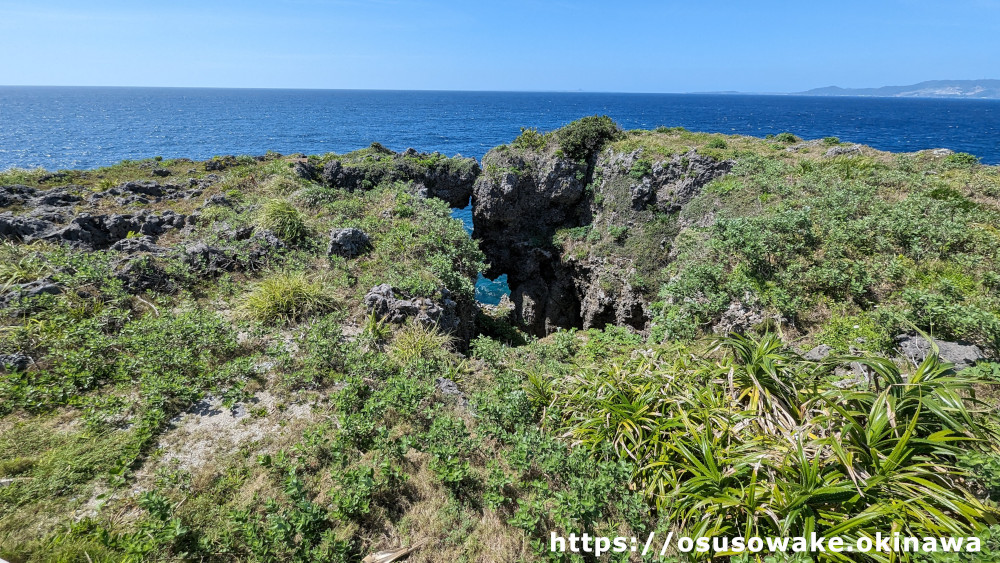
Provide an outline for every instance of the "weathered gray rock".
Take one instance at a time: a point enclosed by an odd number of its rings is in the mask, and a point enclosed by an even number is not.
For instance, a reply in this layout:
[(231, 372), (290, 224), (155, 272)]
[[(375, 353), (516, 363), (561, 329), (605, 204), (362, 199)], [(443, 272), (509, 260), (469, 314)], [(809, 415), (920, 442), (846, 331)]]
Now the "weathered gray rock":
[(202, 242), (197, 242), (184, 247), (182, 254), (182, 262), (194, 271), (204, 274), (214, 276), (222, 273), (236, 270), (239, 265), (234, 254)]
[(299, 178), (312, 181), (317, 179), (319, 176), (319, 172), (315, 166), (306, 160), (301, 160), (299, 161), (295, 161), (291, 166), (293, 174)]
[(135, 233), (151, 236), (158, 236), (170, 228), (183, 228), (187, 217), (166, 210), (162, 215), (144, 213), (137, 215), (98, 215), (82, 214), (74, 218), (67, 226), (25, 238), (25, 240), (40, 239), (63, 243), (86, 250), (97, 250), (107, 248), (115, 243), (128, 237), (129, 233)]
[(67, 187), (55, 188), (45, 191), (35, 191), (36, 196), (26, 203), (33, 207), (62, 207), (71, 206), (83, 200), (82, 197), (68, 192), (75, 188), (79, 190), (79, 186), (65, 186)]
[(155, 197), (159, 197), (164, 195), (163, 187), (156, 181), (131, 181), (123, 184), (118, 188), (123, 192), (129, 192), (129, 193), (146, 195)]
[(461, 391), (456, 383), (448, 378), (439, 377), (435, 379), (435, 386), (441, 394), (447, 397), (453, 397), (459, 406), (466, 409), (469, 408), (470, 404), (466, 395)]
[(57, 295), (63, 292), (62, 288), (57, 285), (46, 280), (36, 280), (36, 281), (20, 284), (14, 284), (8, 287), (4, 293), (0, 296), (0, 306), (6, 307), (22, 303), (44, 295)]
[(825, 152), (824, 157), (832, 157), (848, 155), (859, 154), (861, 153), (861, 145), (841, 145), (832, 147)]
[(232, 155), (224, 155), (226, 156), (214, 157), (213, 159), (209, 160), (204, 163), (204, 169), (207, 171), (221, 171), (238, 164), (237, 158)]
[(232, 207), (233, 203), (223, 194), (215, 194), (205, 199), (203, 207), (215, 206), (219, 206)]
[(713, 328), (714, 333), (724, 335), (733, 333), (742, 334), (747, 333), (765, 321), (767, 317), (763, 311), (758, 307), (754, 305), (750, 305), (741, 301), (733, 301)]
[(43, 233), (56, 226), (51, 222), (39, 219), (18, 216), (14, 216), (11, 212), (0, 214), (0, 236), (10, 239), (19, 240), (28, 240), (39, 236)]
[(287, 248), (283, 242), (269, 230), (234, 229), (226, 233), (227, 242), (217, 246), (210, 245), (204, 242), (197, 242), (185, 246), (181, 252), (181, 261), (191, 269), (204, 275), (213, 276), (226, 272), (249, 270), (257, 270), (274, 260), (278, 254)]
[[(643, 237), (645, 225), (657, 219), (655, 215), (680, 213), (707, 183), (729, 172), (733, 164), (690, 152), (649, 162), (641, 152), (620, 153), (608, 150), (596, 154), (587, 162), (566, 158), (552, 147), (540, 150), (524, 150), (502, 147), (492, 150), (483, 158), (483, 170), (473, 191), (474, 237), (478, 239), (491, 268), (483, 274), (491, 278), (507, 273), (516, 318), (533, 334), (543, 335), (563, 327), (603, 328), (608, 323), (646, 330), (650, 321), (649, 296), (632, 282), (642, 277), (628, 256), (603, 253), (582, 255), (567, 249), (552, 248), (553, 234), (562, 229), (589, 226), (592, 234), (610, 233), (614, 229), (623, 229), (624, 235), (614, 235), (620, 244), (633, 234)], [(660, 245), (667, 259), (672, 238), (664, 238)]]
[(823, 361), (832, 354), (834, 350), (831, 346), (825, 344), (821, 344), (806, 352), (803, 356), (804, 360), (815, 361)]
[(473, 189), (473, 185), (480, 173), (479, 165), (474, 159), (460, 157), (445, 158), (436, 153), (431, 155), (409, 150), (403, 153), (397, 153), (373, 143), (374, 152), (367, 157), (378, 165), (350, 163), (334, 160), (325, 164), (319, 177), (329, 186), (351, 191), (370, 189), (385, 182), (413, 182), (415, 193), (444, 200), (453, 208), (463, 208), (468, 205)]
[(147, 291), (154, 291), (166, 293), (174, 291), (174, 284), (169, 275), (164, 269), (152, 256), (145, 255), (137, 257), (125, 259), (115, 265), (113, 270), (116, 278), (120, 280), (125, 290), (133, 294), (137, 294)]
[(151, 253), (164, 253), (166, 249), (155, 244), (155, 239), (150, 236), (146, 235), (138, 238), (125, 238), (111, 245), (109, 249), (129, 254), (144, 252)]
[(6, 207), (24, 204), (29, 198), (33, 197), (37, 190), (30, 187), (18, 184), (19, 185), (10, 185), (0, 186), (0, 207)]
[(30, 357), (24, 354), (17, 352), (19, 353), (0, 355), (0, 367), (8, 371), (25, 371), (32, 361)]
[(369, 235), (360, 229), (351, 227), (353, 228), (333, 229), (331, 232), (327, 252), (330, 256), (334, 255), (346, 258), (354, 258), (368, 251), (372, 247)]
[[(955, 365), (955, 369), (959, 370), (973, 366), (977, 362), (985, 357), (983, 351), (975, 344), (964, 342), (951, 342), (934, 339), (933, 343), (939, 348), (939, 356), (941, 360)], [(895, 338), (900, 353), (916, 365), (920, 365), (932, 351), (932, 343), (920, 335), (899, 334)]]
[(392, 323), (401, 323), (411, 319), (425, 326), (436, 326), (445, 333), (455, 333), (459, 328), (460, 321), (457, 310), (457, 303), (451, 299), (450, 292), (442, 288), (439, 300), (418, 297), (409, 299), (397, 297), (391, 285), (387, 284), (382, 284), (372, 288), (364, 297), (365, 306), (377, 316), (383, 318)]

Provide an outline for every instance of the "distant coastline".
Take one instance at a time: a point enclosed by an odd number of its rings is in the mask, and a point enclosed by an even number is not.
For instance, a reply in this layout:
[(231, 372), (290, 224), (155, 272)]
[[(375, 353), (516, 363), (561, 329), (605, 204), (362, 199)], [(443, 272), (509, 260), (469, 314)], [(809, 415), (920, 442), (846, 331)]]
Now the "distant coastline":
[(1000, 80), (992, 79), (981, 79), (979, 80), (940, 80), (926, 81), (915, 84), (903, 86), (886, 86), (874, 88), (843, 88), (836, 86), (823, 87), (795, 93), (795, 95), (818, 96), (888, 97), (932, 98), (967, 99), (1000, 99)]

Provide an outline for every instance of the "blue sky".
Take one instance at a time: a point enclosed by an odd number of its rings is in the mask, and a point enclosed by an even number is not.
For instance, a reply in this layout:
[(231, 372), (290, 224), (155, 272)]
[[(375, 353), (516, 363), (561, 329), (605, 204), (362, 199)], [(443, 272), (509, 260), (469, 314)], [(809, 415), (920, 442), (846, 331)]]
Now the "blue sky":
[(679, 92), (727, 90), (787, 92), (834, 84), (847, 87), (905, 84), (931, 79), (1000, 78), (1000, 0), (885, 0), (820, 2), (732, 1), (560, 1), (342, 0), (147, 2), (0, 0), (0, 84), (489, 90), (573, 90), (629, 92)]

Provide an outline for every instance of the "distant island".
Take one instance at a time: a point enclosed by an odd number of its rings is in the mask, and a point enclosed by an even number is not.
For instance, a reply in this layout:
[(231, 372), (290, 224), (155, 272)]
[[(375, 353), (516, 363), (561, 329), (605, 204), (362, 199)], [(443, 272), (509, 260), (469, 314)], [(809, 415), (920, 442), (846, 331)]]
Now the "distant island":
[(843, 88), (836, 86), (817, 88), (802, 92), (794, 93), (797, 95), (826, 96), (902, 97), (964, 98), (991, 99), (1000, 99), (1000, 80), (994, 79), (983, 79), (979, 80), (940, 80), (926, 81), (911, 85), (903, 86), (886, 86), (875, 88)]

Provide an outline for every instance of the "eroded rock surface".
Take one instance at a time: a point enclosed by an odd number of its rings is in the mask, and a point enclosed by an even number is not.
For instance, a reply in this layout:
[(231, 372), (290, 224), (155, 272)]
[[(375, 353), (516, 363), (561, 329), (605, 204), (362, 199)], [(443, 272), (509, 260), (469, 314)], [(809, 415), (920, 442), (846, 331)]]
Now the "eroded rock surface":
[[(523, 150), (501, 146), (484, 156), (483, 171), (476, 183), (473, 195), (474, 232), (491, 266), (486, 275), (491, 278), (506, 272), (517, 319), (535, 334), (543, 335), (562, 327), (602, 328), (607, 324), (627, 325), (644, 331), (650, 318), (648, 289), (635, 282), (641, 278), (629, 253), (594, 249), (596, 245), (564, 244), (560, 249), (552, 237), (565, 228), (595, 231), (612, 245), (631, 231), (640, 236), (653, 217), (677, 215), (706, 184), (730, 171), (732, 163), (702, 156), (694, 152), (646, 161), (639, 152), (623, 153), (607, 149), (580, 161), (563, 157), (558, 150)], [(670, 259), (668, 254), (676, 230), (661, 242), (664, 264)]]
[[(933, 344), (938, 347), (940, 360), (954, 364), (956, 370), (960, 370), (974, 365), (985, 357), (983, 350), (977, 345), (966, 342), (951, 342), (934, 339)], [(932, 342), (920, 335), (900, 334), (895, 339), (900, 352), (915, 365), (919, 365), (931, 353), (932, 349)]]
[(327, 253), (330, 256), (334, 255), (346, 258), (354, 258), (368, 251), (372, 246), (369, 236), (363, 230), (356, 228), (343, 228), (331, 230)]
[[(397, 153), (375, 143), (362, 161), (333, 160), (326, 163), (319, 175), (320, 179), (329, 186), (352, 191), (370, 189), (382, 183), (400, 181), (413, 183), (415, 192), (421, 195), (442, 199), (455, 208), (463, 208), (467, 206), (472, 195), (473, 185), (480, 173), (480, 168), (475, 159), (460, 157), (446, 158), (437, 153), (428, 154), (409, 149), (402, 153)], [(300, 174), (312, 174), (310, 170), (302, 168)]]

